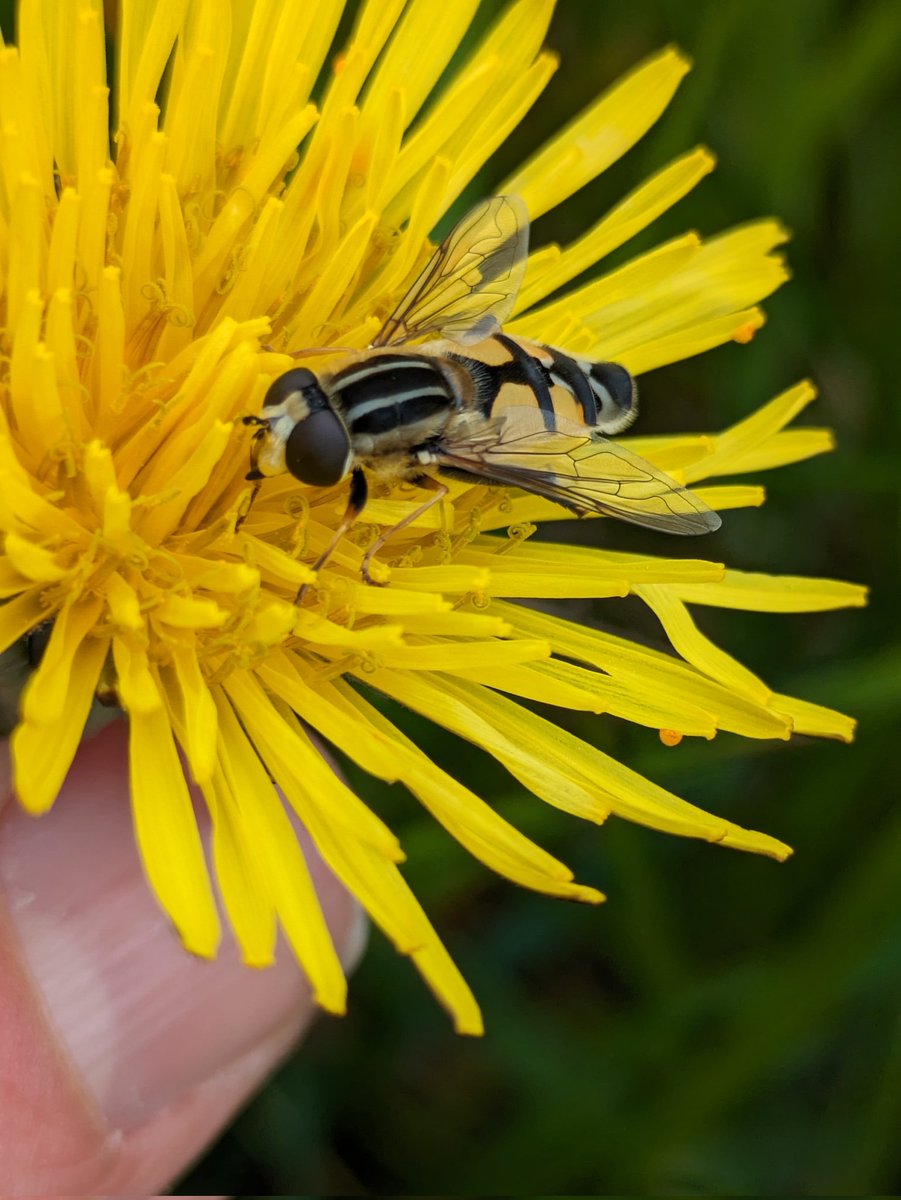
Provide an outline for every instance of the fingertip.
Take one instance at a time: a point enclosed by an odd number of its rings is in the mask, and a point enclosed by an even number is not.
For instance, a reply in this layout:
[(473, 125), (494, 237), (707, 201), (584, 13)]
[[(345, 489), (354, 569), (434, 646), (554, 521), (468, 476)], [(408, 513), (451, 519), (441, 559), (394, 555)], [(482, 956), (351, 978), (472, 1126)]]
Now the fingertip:
[[(9, 916), (4, 935), (26, 974), (52, 1033), (33, 1031), (31, 1036), (54, 1038), (58, 1052), (46, 1070), (57, 1073), (66, 1105), (79, 1111), (84, 1144), (95, 1138), (94, 1160), (118, 1176), (128, 1167), (130, 1190), (146, 1190), (141, 1173), (158, 1189), (190, 1161), (289, 1049), (315, 1014), (308, 984), (286, 946), (280, 946), (275, 965), (265, 970), (246, 969), (234, 941), (227, 936), (217, 960), (203, 961), (188, 956), (149, 891), (134, 842), (127, 785), (127, 728), (119, 721), (83, 745), (52, 813), (38, 820), (9, 805), (0, 820), (0, 882)], [(356, 962), (365, 940), (365, 925), (357, 905), (306, 842), (304, 847), (330, 929), (346, 966)], [(110, 1192), (105, 1178), (79, 1182), (80, 1190)], [(20, 1190), (41, 1190), (42, 1175)]]

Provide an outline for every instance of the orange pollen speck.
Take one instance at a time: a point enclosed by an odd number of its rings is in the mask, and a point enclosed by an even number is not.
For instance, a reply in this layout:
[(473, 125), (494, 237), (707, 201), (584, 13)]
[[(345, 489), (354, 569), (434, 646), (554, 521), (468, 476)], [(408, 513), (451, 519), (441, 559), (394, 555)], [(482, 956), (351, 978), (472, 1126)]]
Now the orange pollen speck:
[(750, 322), (747, 322), (736, 330), (733, 334), (733, 340), (740, 344), (747, 344), (752, 341), (757, 331), (758, 326)]
[(670, 729), (659, 729), (659, 736), (660, 740), (665, 746), (672, 747), (677, 745), (683, 740), (683, 733)]

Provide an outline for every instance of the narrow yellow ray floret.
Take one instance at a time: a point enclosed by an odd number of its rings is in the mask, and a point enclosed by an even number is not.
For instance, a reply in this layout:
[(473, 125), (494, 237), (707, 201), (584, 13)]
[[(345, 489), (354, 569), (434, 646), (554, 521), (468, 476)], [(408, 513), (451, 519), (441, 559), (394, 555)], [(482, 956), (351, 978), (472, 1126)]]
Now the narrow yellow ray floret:
[[(364, 516), (316, 571), (345, 511), (347, 487), (308, 488), (287, 475), (267, 480), (248, 512), (248, 436), (240, 418), (257, 412), (271, 381), (295, 364), (292, 351), (367, 347), (430, 253), (432, 231), (538, 97), (558, 63), (544, 46), (553, 0), (513, 0), (483, 34), (471, 33), (479, 0), (365, 0), (345, 46), (334, 45), (344, 0), (156, 0), (124, 2), (116, 29), (105, 30), (101, 0), (22, 1), (16, 46), (0, 47), (0, 296), (3, 330), (0, 418), (0, 650), (45, 626), (50, 638), (24, 692), (12, 746), (16, 793), (32, 814), (50, 809), (74, 757), (96, 694), (115, 697), (129, 721), (132, 811), (150, 886), (191, 953), (214, 956), (226, 923), (250, 966), (267, 966), (281, 930), (325, 1009), (343, 1012), (347, 988), (291, 820), (300, 820), (325, 860), (401, 953), (409, 955), (464, 1034), (482, 1031), (476, 1002), (402, 876), (402, 845), (321, 757), (317, 734), (374, 778), (404, 785), (472, 855), (516, 884), (593, 904), (604, 898), (438, 766), (371, 702), (375, 690), (489, 753), (525, 788), (560, 810), (600, 825), (612, 814), (672, 833), (784, 858), (789, 847), (692, 806), (526, 708), (522, 700), (635, 722), (668, 737), (732, 735), (783, 740), (800, 731), (849, 741), (854, 722), (825, 708), (783, 696), (701, 634), (691, 612), (696, 604), (788, 614), (863, 604), (863, 589), (832, 581), (751, 574), (662, 545), (658, 557), (529, 540), (538, 523), (569, 515), (546, 499), (460, 480), (427, 512), (415, 484), (377, 483)], [(708, 239), (689, 231), (562, 295), (560, 290), (679, 202), (715, 165), (703, 146), (671, 161), (570, 245), (533, 248), (510, 331), (643, 372), (731, 340), (747, 342), (764, 319), (758, 304), (787, 278), (779, 222), (765, 219)], [(536, 217), (553, 209), (630, 149), (660, 116), (691, 65), (678, 49), (664, 48), (612, 87), (507, 181)], [(828, 430), (788, 427), (815, 394), (802, 382), (723, 433), (630, 438), (631, 447), (720, 510), (763, 503), (761, 487), (731, 477), (787, 464), (832, 448)], [(514, 601), (637, 596), (657, 618), (667, 649), (649, 648)], [(371, 568), (379, 588), (360, 576), (367, 546), (408, 517)], [(215, 889), (209, 876), (192, 786), (209, 814)], [(106, 34), (115, 42), (115, 64), (107, 77)]]

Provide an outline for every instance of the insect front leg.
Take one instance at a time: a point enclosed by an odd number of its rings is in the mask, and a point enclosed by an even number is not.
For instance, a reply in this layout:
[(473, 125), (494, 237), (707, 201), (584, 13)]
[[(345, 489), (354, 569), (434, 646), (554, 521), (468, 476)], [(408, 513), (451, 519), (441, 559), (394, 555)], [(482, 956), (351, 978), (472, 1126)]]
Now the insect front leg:
[(353, 354), (358, 353), (358, 349), (340, 346), (330, 346), (310, 348), (304, 348), (292, 351), (281, 349), (267, 343), (261, 343), (261, 349), (266, 352), (275, 353), (291, 358), (296, 361), (316, 356), (343, 354)]
[[(368, 484), (364, 471), (358, 467), (352, 471), (347, 505), (342, 521), (326, 549), (312, 567), (317, 571), (325, 565), (341, 540), (357, 520), (365, 508), (368, 498)], [(304, 584), (297, 593), (295, 603), (299, 605), (303, 600), (310, 585)]]
[(263, 437), (270, 423), (264, 419), (253, 416), (245, 416), (242, 422), (245, 426), (253, 426), (258, 428), (251, 443), (250, 454), (250, 469), (244, 479), (253, 483), (249, 499), (243, 509), (238, 515), (235, 524), (235, 532), (239, 531), (246, 520), (259, 493), (264, 477), (258, 467), (259, 454)]

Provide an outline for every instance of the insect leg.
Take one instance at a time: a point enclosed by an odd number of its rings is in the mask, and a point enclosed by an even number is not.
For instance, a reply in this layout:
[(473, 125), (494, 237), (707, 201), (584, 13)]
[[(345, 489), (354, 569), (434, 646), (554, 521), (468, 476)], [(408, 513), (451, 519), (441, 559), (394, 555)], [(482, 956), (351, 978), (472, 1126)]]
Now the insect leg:
[(268, 352), (281, 354), (295, 360), (299, 360), (314, 356), (358, 353), (358, 349), (348, 347), (334, 346), (307, 348), (291, 351), (280, 349), (270, 344), (261, 343), (261, 350)]
[(432, 491), (432, 495), (422, 504), (406, 517), (380, 535), (366, 553), (363, 559), (361, 570), (364, 581), (368, 584), (373, 585), (378, 583), (370, 576), (369, 565), (374, 556), (394, 534), (409, 526), (434, 505), (439, 502), (448, 494), (449, 488), (443, 483), (429, 476), (424, 476), (419, 482), (423, 488)]
[(25, 638), (26, 657), (29, 666), (35, 668), (41, 663), (53, 631), (53, 619), (46, 619), (29, 631)]
[(244, 417), (243, 424), (260, 426), (251, 443), (250, 454), (250, 469), (244, 479), (252, 482), (253, 486), (247, 503), (239, 513), (235, 522), (235, 533), (239, 530), (247, 518), (258, 495), (264, 477), (258, 468), (258, 459), (261, 442), (268, 422), (259, 418), (251, 417)]
[[(330, 543), (312, 567), (317, 571), (325, 565), (342, 538), (353, 525), (364, 509), (368, 499), (368, 485), (365, 474), (361, 468), (357, 467), (352, 472), (347, 506), (343, 518)], [(295, 603), (300, 605), (310, 585), (305, 583), (297, 593)]]

